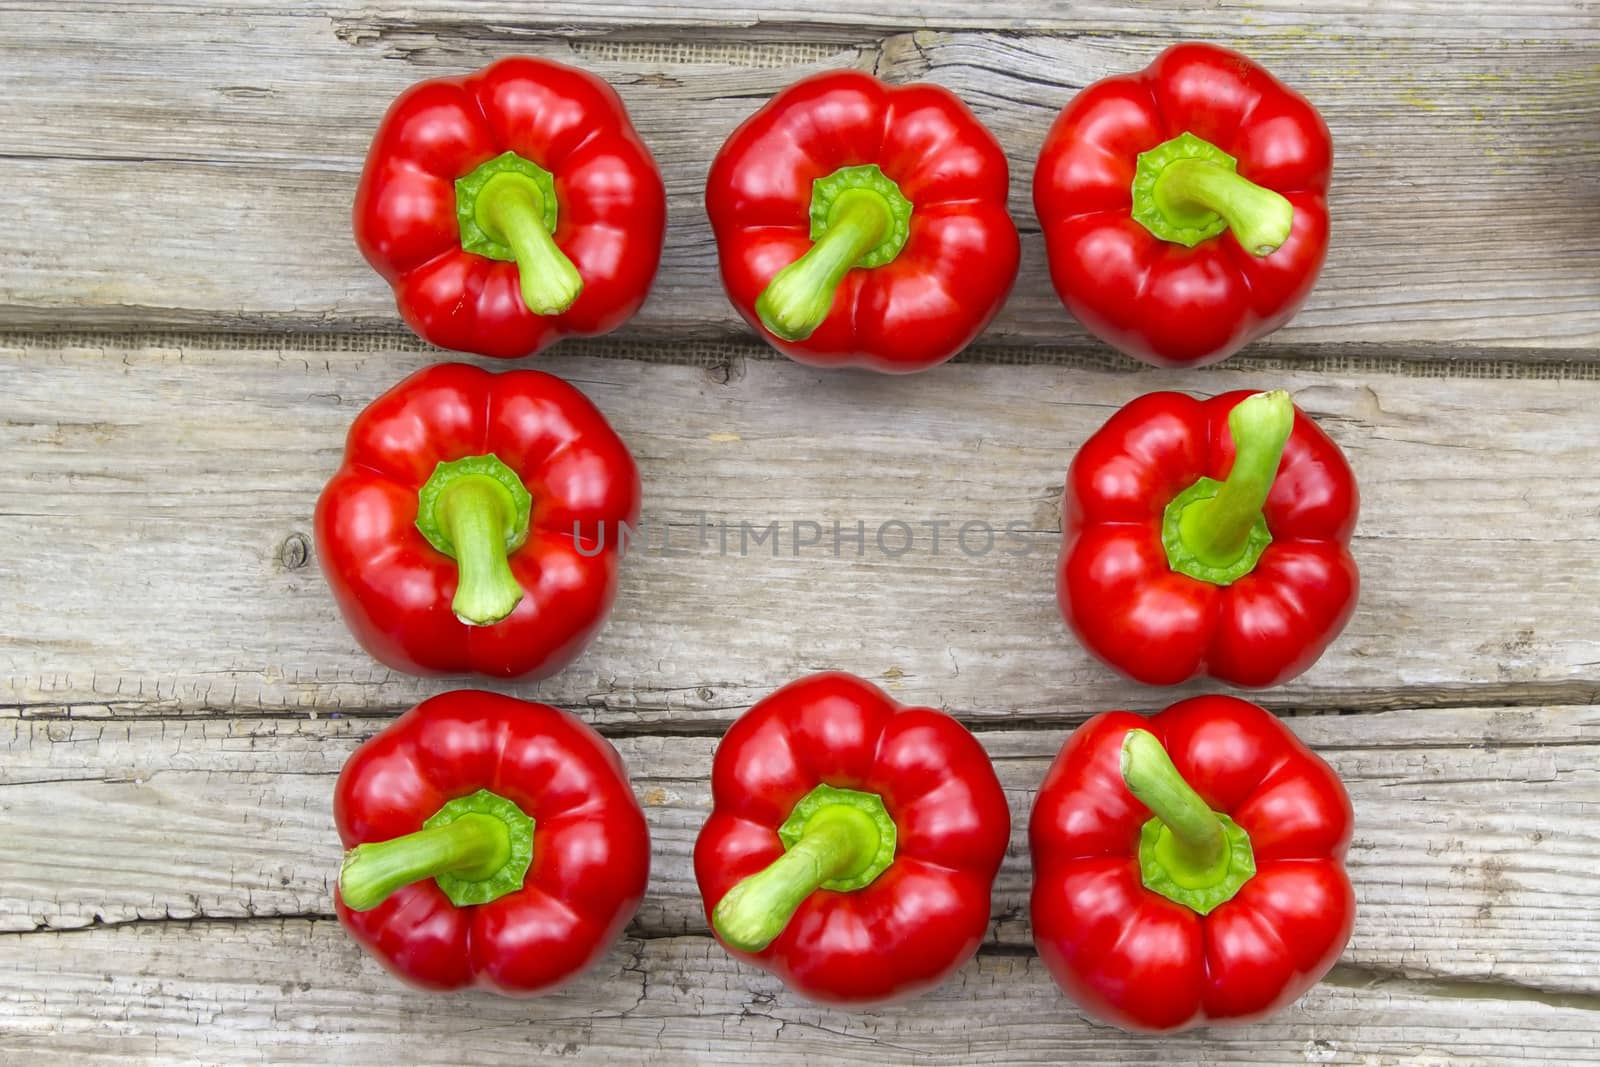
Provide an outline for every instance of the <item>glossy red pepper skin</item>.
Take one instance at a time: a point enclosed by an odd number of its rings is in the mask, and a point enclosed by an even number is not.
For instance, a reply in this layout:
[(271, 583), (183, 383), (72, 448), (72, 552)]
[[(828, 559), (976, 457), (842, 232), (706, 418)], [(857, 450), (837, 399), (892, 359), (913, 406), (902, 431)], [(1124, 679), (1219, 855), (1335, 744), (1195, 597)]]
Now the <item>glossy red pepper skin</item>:
[[(314, 527), (318, 559), (347, 624), (365, 650), (391, 668), (422, 676), (471, 672), (502, 678), (542, 678), (574, 660), (603, 625), (615, 597), (619, 566), (619, 524), (637, 522), (641, 492), (638, 471), (625, 444), (584, 394), (552, 375), (526, 370), (496, 374), (462, 364), (435, 364), (412, 375), (371, 403), (351, 425), (343, 461), (318, 500)], [(519, 475), (534, 497), (530, 536), (508, 559), (525, 596), (510, 615), (492, 625), (472, 627), (456, 617), (451, 606), (459, 578), (455, 562), (434, 548), (417, 529), (418, 493), (439, 462), (493, 452)]]
[[(1034, 179), (1034, 205), (1043, 230), (1052, 281), (1067, 310), (1092, 333), (1131, 357), (1159, 366), (1196, 366), (1218, 361), (1290, 320), (1314, 287), (1330, 238), (1326, 197), (1332, 170), (1332, 137), (1314, 107), (1241, 54), (1209, 44), (1190, 43), (1170, 47), (1142, 72), (1109, 78), (1086, 87), (1064, 108), (1044, 142)], [(1237, 158), (1239, 174), (1288, 198), (1295, 212), (1289, 240), (1268, 256), (1251, 255), (1228, 231), (1190, 248), (1158, 238), (1131, 216), (1131, 190), (1138, 155), (1188, 131)]]
[[(636, 313), (647, 297), (659, 263), (666, 221), (665, 189), (649, 151), (635, 133), (621, 99), (605, 82), (581, 70), (542, 59), (510, 56), (465, 77), (433, 79), (413, 86), (394, 101), (376, 132), (356, 194), (353, 215), (355, 241), (367, 261), (394, 287), (398, 308), (406, 323), (424, 339), (443, 348), (507, 358), (531, 355), (564, 336), (609, 333)], [(462, 250), (455, 181), (509, 150), (553, 173), (560, 217), (553, 238), (582, 276), (583, 291), (566, 311), (552, 316), (532, 313), (519, 295), (517, 265)]]
[[(887, 373), (911, 373), (940, 364), (974, 341), (1003, 305), (1019, 269), (1020, 243), (1007, 207), (1009, 168), (1000, 144), (955, 95), (937, 86), (922, 84), (893, 87), (859, 71), (836, 71), (809, 77), (785, 89), (736, 129), (713, 161), (706, 188), (707, 209), (717, 242), (723, 283), (736, 309), (766, 341), (795, 361), (819, 367), (859, 367)], [(784, 341), (765, 327), (755, 309), (757, 299), (776, 274), (811, 248), (808, 213), (814, 182), (843, 167), (876, 163), (913, 206), (908, 243), (891, 263), (846, 273), (826, 320), (804, 341)]]
[[(1091, 718), (1070, 737), (1046, 775), (1030, 820), (1030, 843), (1034, 874), (1031, 921), (1039, 954), (1062, 989), (1090, 1013), (1128, 1029), (1155, 1030), (1258, 1019), (1297, 999), (1332, 967), (1352, 934), (1355, 897), (1343, 865), (1353, 826), (1353, 808), (1333, 770), (1269, 713), (1247, 702), (1223, 695), (1183, 700), (1150, 719), (1119, 710)], [(1151, 812), (1126, 789), (1118, 770), (1124, 734), (1139, 727), (1160, 739), (1179, 772), (1213, 809), (1228, 815), (1250, 835), (1257, 871), (1234, 897), (1204, 916), (1148, 889), (1142, 882), (1138, 856), (1140, 831)]]
[(400, 978), (427, 990), (486, 988), (505, 995), (531, 995), (546, 991), (592, 965), (620, 934), (642, 900), (648, 878), (650, 851), (646, 823), (615, 748), (591, 729), (560, 709), (484, 692), (456, 691), (425, 700), (358, 748), (342, 770), (333, 794), (335, 822), (345, 848), (415, 833), (446, 801), (486, 789), (512, 801), (535, 821), (533, 858), (521, 889), (486, 904), (458, 907), (429, 879), (405, 886), (370, 911), (351, 911), (335, 893), (338, 917), (352, 937)]
[(1233, 462), (1227, 414), (1250, 393), (1239, 391), (1200, 401), (1179, 393), (1148, 393), (1122, 408), (1082, 446), (1070, 466), (1065, 489), (1063, 549), (1058, 571), (1058, 601), (1066, 622), (1088, 650), (1112, 668), (1144, 684), (1173, 685), (1202, 674), (1245, 688), (1272, 686), (1296, 676), (1313, 664), (1349, 621), (1358, 598), (1359, 574), (1348, 547), (1359, 510), (1359, 494), (1353, 473), (1339, 448), (1299, 409), (1263, 512), (1273, 539), (1252, 572), (1225, 587), (1172, 571), (1162, 543), (1162, 512), (1173, 498), (1202, 476), (1224, 479)]
[(875, 686), (845, 673), (825, 673), (798, 680), (759, 702), (730, 728), (717, 749), (712, 774), (713, 810), (695, 845), (695, 869), (708, 920), (728, 890), (784, 854), (777, 830), (799, 801), (820, 783), (878, 794), (896, 825), (899, 840), (893, 863), (867, 887), (845, 893), (821, 889), (808, 897), (776, 940), (760, 953), (731, 952), (764, 968), (813, 1001), (863, 1003), (910, 995), (938, 983), (974, 954), (987, 930), (992, 883), (1009, 841), (1009, 808), (989, 758), (973, 736), (950, 716), (929, 708), (901, 707)]

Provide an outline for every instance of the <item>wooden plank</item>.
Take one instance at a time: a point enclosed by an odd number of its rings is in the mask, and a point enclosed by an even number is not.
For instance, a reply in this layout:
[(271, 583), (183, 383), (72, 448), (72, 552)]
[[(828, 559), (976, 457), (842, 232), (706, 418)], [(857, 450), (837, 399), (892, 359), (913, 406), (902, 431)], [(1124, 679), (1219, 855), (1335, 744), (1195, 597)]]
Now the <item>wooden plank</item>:
[[(1600, 844), (1600, 707), (1410, 711), (1294, 718), (1289, 723), (1330, 759), (1351, 790), (1359, 825), (1349, 864), (1361, 907), (1356, 932), (1343, 962), (1372, 971), (1463, 981), (1508, 983), (1549, 992), (1600, 994), (1600, 894), (1591, 873)], [(353, 748), (386, 720), (301, 717), (185, 720), (1, 720), (0, 809), (6, 812), (5, 853), (28, 856), (28, 863), (0, 869), (0, 930), (53, 930), (138, 920), (291, 917), (329, 913), (339, 853), (329, 806), (334, 777)], [(709, 810), (708, 778), (715, 738), (646, 736), (617, 739), (652, 828), (652, 886), (631, 931), (646, 937), (707, 932), (692, 871), (692, 844)], [(1026, 824), (1035, 791), (1066, 730), (981, 731), (1012, 804), (1014, 837), (996, 886), (992, 945), (1030, 947)]]
[[(1312, 38), (1334, 36), (1343, 28), (1369, 28), (1387, 35), (1424, 39), (1479, 38), (1495, 30), (1509, 37), (1563, 36), (1580, 39), (1600, 35), (1600, 25), (1582, 0), (1535, 0), (1509, 5), (1492, 0), (1253, 0), (1204, 10), (1182, 0), (995, 0), (978, 6), (959, 0), (921, 0), (913, 7), (889, 8), (872, 0), (830, 0), (798, 10), (778, 0), (701, 0), (697, 2), (613, 0), (552, 0), (532, 8), (513, 0), (412, 0), (399, 16), (356, 0), (314, 0), (288, 7), (265, 0), (230, 0), (226, 11), (242, 15), (287, 14), (371, 33), (409, 26), (493, 29), (510, 38), (527, 31), (627, 35), (689, 30), (736, 30), (755, 35), (792, 35), (796, 29), (893, 31), (900, 28), (989, 29), (1067, 34), (1090, 33), (1107, 37), (1148, 35), (1210, 37), (1222, 31), (1248, 36), (1299, 33)], [(217, 10), (209, 0), (77, 0), (70, 6), (111, 17), (123, 14), (190, 15)], [(38, 14), (37, 5), (13, 1), (0, 8)]]
[[(577, 383), (607, 412), (642, 464), (651, 547), (629, 557), (611, 624), (583, 658), (554, 680), (506, 689), (573, 708), (614, 727), (712, 730), (785, 679), (830, 666), (880, 680), (904, 699), (947, 708), (971, 720), (1019, 717), (1057, 721), (1112, 706), (1151, 708), (1197, 688), (1162, 693), (1122, 682), (1087, 657), (1061, 626), (1053, 596), (1061, 480), (1073, 450), (1121, 402), (1152, 388), (1216, 391), (1282, 384), (1345, 446), (1361, 481), (1365, 504), (1355, 551), (1365, 577), (1362, 603), (1350, 627), (1309, 674), (1272, 694), (1276, 707), (1365, 708), (1481, 703), (1592, 702), (1600, 683), (1599, 580), (1588, 535), (1599, 501), (1595, 380), (1433, 379), (1335, 369), (1130, 374), (1086, 367), (957, 364), (910, 380), (816, 373), (783, 360), (744, 360), (751, 349), (719, 349), (711, 367), (565, 355), (539, 364)], [(159, 340), (141, 344), (7, 342), (0, 353), (7, 389), (0, 409), (0, 541), (32, 551), (0, 554), (0, 596), (10, 623), (0, 646), (0, 705), (108, 705), (119, 715), (296, 708), (326, 712), (400, 708), (459, 682), (412, 679), (377, 666), (349, 638), (314, 563), (308, 538), (315, 497), (337, 464), (348, 422), (360, 407), (429, 357), (364, 350), (348, 341), (274, 349), (248, 339), (233, 349)], [(1018, 525), (1025, 540), (959, 550), (953, 538), (963, 521)], [(817, 522), (824, 540), (794, 554), (794, 522)], [(775, 520), (781, 542), (752, 543)], [(944, 522), (940, 550), (932, 547), (932, 522)]]
[[(989, 343), (1089, 345), (1051, 293), (1028, 188), (1038, 147), (1055, 112), (1087, 80), (1142, 65), (1168, 40), (1201, 31), (1172, 9), (1057, 8), (1036, 19), (932, 9), (931, 26), (999, 18), (1008, 31), (888, 33), (867, 6), (825, 10), (753, 41), (747, 26), (771, 15), (716, 4), (670, 10), (490, 5), (468, 9), (436, 2), (399, 17), (342, 9), (314, 17), (245, 6), (151, 19), (146, 5), (63, 6), (14, 20), (0, 52), (9, 116), (0, 130), (0, 189), (13, 190), (15, 225), (0, 237), (0, 327), (399, 329), (387, 287), (362, 263), (349, 238), (348, 204), (372, 128), (393, 94), (420, 77), (464, 71), (515, 49), (577, 62), (616, 82), (664, 169), (672, 218), (657, 294), (626, 334), (639, 339), (748, 336), (721, 292), (701, 200), (710, 151), (766, 97), (803, 73), (847, 64), (875, 69), (893, 80), (929, 79), (962, 93), (1007, 146), (1013, 165), (1013, 209), (1025, 233), (1022, 278)], [(1326, 345), (1377, 342), (1448, 357), (1447, 343), (1586, 358), (1600, 345), (1600, 262), (1580, 193), (1600, 162), (1594, 131), (1600, 74), (1582, 40), (1600, 33), (1600, 23), (1579, 4), (1523, 5), (1508, 13), (1488, 4), (1446, 17), (1438, 5), (1328, 4), (1329, 11), (1253, 10), (1234, 40), (1317, 101), (1335, 132), (1340, 160), (1333, 201), (1335, 240), (1325, 275), (1303, 314), (1268, 344), (1289, 357)], [(1009, 32), (1035, 26), (1067, 31), (1066, 36)]]
[(732, 961), (712, 940), (698, 937), (623, 941), (585, 977), (546, 998), (521, 1002), (481, 994), (441, 997), (406, 991), (361, 954), (331, 920), (153, 925), (0, 938), (0, 965), (17, 978), (0, 996), (0, 1056), (88, 1065), (156, 1059), (166, 1062), (406, 1064), (518, 1064), (556, 1059), (610, 1063), (908, 1063), (929, 1064), (1382, 1063), (1490, 1065), (1600, 1062), (1600, 1033), (1592, 1000), (1534, 997), (1513, 988), (1421, 983), (1340, 968), (1292, 1007), (1264, 1023), (1157, 1038), (1136, 1036), (1088, 1022), (1057, 991), (1036, 958), (983, 953), (935, 991), (901, 1004), (858, 1012), (808, 1005), (768, 975)]
[[(1592, 465), (1600, 328), (1600, 255), (1584, 199), (1600, 159), (1596, 12), (1578, 0), (1317, 0), (1226, 4), (929, 0), (908, 13), (857, 0), (811, 8), (714, 0), (684, 4), (421, 0), (405, 5), (99, 0), (47, 5), (0, 1), (0, 191), (0, 328), (58, 330), (53, 338), (0, 337), (0, 854), (0, 956), (0, 1062), (523, 1063), (565, 1057), (613, 1062), (1600, 1063), (1600, 914), (1592, 879), (1600, 798), (1600, 637), (1590, 531), (1600, 500)], [(545, 685), (500, 687), (577, 709), (616, 738), (649, 816), (658, 863), (628, 940), (577, 986), (534, 1004), (407, 993), (353, 947), (326, 915), (337, 851), (327, 801), (337, 767), (396, 710), (459, 681), (416, 682), (372, 665), (347, 638), (313, 564), (308, 516), (355, 410), (403, 374), (435, 358), (400, 332), (386, 292), (349, 246), (347, 203), (372, 124), (395, 91), (421, 77), (462, 71), (514, 50), (574, 61), (616, 81), (665, 167), (674, 221), (658, 293), (621, 344), (578, 345), (536, 365), (574, 379), (607, 410), (642, 459), (655, 535), (671, 523), (677, 558), (647, 551), (630, 560), (614, 624), (577, 667)], [(1062, 472), (1073, 448), (1115, 405), (1146, 389), (1262, 387), (1281, 378), (1347, 448), (1364, 482), (1363, 610), (1313, 674), (1263, 699), (1292, 719), (1349, 781), (1360, 823), (1351, 861), (1362, 917), (1341, 967), (1291, 1011), (1264, 1025), (1152, 1042), (1088, 1023), (1056, 993), (1027, 943), (1025, 824), (1035, 785), (1070, 725), (1105, 706), (1155, 707), (1177, 697), (1111, 680), (1061, 631), (1049, 594)], [(858, 1014), (808, 1006), (707, 939), (689, 864), (716, 734), (778, 681), (827, 665), (850, 668), (974, 723), (1006, 781), (1015, 823), (984, 954), (926, 999)], [(1294, 325), (1226, 373), (1131, 375), (1095, 352), (1050, 295), (1026, 186), (1040, 138), (1058, 106), (1086, 80), (1140, 65), (1170, 40), (1198, 36), (1243, 46), (1323, 105), (1340, 145), (1335, 245), (1322, 286)], [(815, 375), (726, 340), (747, 335), (720, 295), (699, 195), (710, 150), (761, 99), (803, 73), (845, 64), (947, 85), (970, 101), (1010, 150), (1026, 259), (1017, 296), (974, 358), (913, 383)], [(947, 538), (967, 518), (1023, 527), (1031, 552), (967, 558)], [(867, 526), (866, 554), (790, 553), (794, 519)], [(276, 338), (78, 338), (59, 330), (159, 328), (309, 330)], [(917, 530), (917, 549), (898, 557), (873, 549), (872, 530), (893, 518)], [(739, 555), (740, 526), (777, 520), (782, 553)], [(1024, 346), (1046, 345), (1051, 366), (998, 366)], [(930, 554), (925, 523), (946, 519), (944, 552)], [(732, 556), (715, 547), (720, 522), (731, 523)]]

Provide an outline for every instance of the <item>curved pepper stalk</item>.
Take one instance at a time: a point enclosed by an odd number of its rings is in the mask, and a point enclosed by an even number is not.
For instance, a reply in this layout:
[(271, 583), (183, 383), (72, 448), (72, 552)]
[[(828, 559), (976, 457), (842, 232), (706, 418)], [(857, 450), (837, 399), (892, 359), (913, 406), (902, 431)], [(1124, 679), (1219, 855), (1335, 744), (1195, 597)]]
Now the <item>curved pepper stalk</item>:
[(584, 283), (576, 267), (553, 241), (558, 215), (558, 203), (552, 173), (509, 150), (456, 181), (457, 212), (463, 250), (491, 258), (517, 262), (522, 299), (533, 315), (550, 316), (566, 311), (580, 296)]
[(1191, 247), (1230, 229), (1241, 247), (1256, 257), (1268, 256), (1288, 240), (1293, 224), (1293, 206), (1282, 194), (1255, 184), (1237, 173), (1237, 159), (1210, 143), (1187, 132), (1139, 155), (1132, 189), (1134, 218), (1158, 238)]
[(741, 951), (760, 952), (779, 936), (802, 903), (818, 888), (846, 892), (866, 887), (894, 862), (897, 828), (878, 795), (821, 784), (800, 801), (778, 832), (787, 852), (768, 867), (736, 884), (719, 902), (711, 915), (714, 928), (726, 943)]
[(825, 321), (832, 309), (837, 289), (850, 269), (879, 267), (892, 262), (907, 242), (913, 206), (877, 165), (869, 164), (842, 168), (814, 182), (810, 209), (812, 248), (774, 276), (754, 305), (764, 327), (785, 341), (805, 340)]
[(353, 911), (370, 911), (406, 885), (432, 878), (455, 906), (484, 904), (521, 889), (532, 858), (534, 823), (515, 803), (484, 789), (448, 802), (424, 823), (424, 829), (395, 839), (361, 844), (347, 852), (339, 876), (340, 899)]
[(1154, 735), (1144, 730), (1129, 730), (1121, 747), (1120, 772), (1129, 790), (1155, 814), (1141, 829), (1139, 851), (1142, 879), (1145, 887), (1204, 915), (1233, 897), (1256, 872), (1249, 835), (1226, 815), (1213, 811), (1177, 771), (1170, 757)]
[(1235, 459), (1225, 482), (1203, 477), (1174, 498), (1164, 510), (1163, 541), (1171, 568), (1196, 579), (1226, 586), (1252, 572), (1272, 538), (1262, 511), (1274, 484), (1284, 449), (1294, 426), (1295, 408), (1286, 391), (1277, 390), (1248, 396), (1230, 411), (1227, 424), (1235, 446)]
[(509, 566), (508, 556), (526, 541), (530, 527), (532, 496), (516, 474), (492, 453), (439, 463), (418, 494), (417, 528), (435, 548), (458, 561), (459, 579), (451, 608), (462, 622), (472, 625), (493, 625), (512, 613), (525, 595)]

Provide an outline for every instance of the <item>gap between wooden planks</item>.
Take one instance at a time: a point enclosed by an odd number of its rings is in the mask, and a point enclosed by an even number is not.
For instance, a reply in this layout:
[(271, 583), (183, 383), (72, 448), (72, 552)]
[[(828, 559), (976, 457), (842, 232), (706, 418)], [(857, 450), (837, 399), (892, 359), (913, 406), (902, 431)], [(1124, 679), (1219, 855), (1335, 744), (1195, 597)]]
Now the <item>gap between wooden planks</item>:
[[(921, 19), (890, 25), (864, 3), (793, 16), (726, 5), (420, 5), (397, 17), (339, 4), (294, 15), (272, 8), (118, 4), (66, 5), (13, 21), (0, 52), (9, 117), (0, 130), (0, 185), (15, 222), (0, 237), (0, 327), (390, 328), (396, 319), (387, 288), (358, 257), (349, 235), (348, 206), (373, 127), (393, 95), (422, 77), (461, 73), (514, 50), (580, 63), (616, 83), (664, 169), (673, 219), (657, 293), (628, 335), (672, 339), (740, 336), (744, 329), (721, 293), (701, 199), (710, 154), (732, 128), (771, 94), (803, 74), (840, 65), (869, 68), (892, 80), (930, 79), (963, 95), (1007, 147), (1013, 163), (1013, 210), (1026, 236), (1022, 278), (989, 343), (1088, 343), (1051, 292), (1028, 190), (1037, 149), (1058, 108), (1089, 80), (1145, 65), (1170, 40), (1220, 31), (1169, 6), (1140, 8), (935, 5)], [(1241, 45), (1322, 107), (1339, 147), (1329, 264), (1306, 310), (1276, 338), (1285, 345), (1461, 343), (1592, 359), (1600, 338), (1600, 218), (1589, 210), (1600, 154), (1594, 135), (1600, 80), (1587, 40), (1600, 30), (1581, 4), (1500, 5), (1378, 4), (1252, 7), (1220, 40)]]

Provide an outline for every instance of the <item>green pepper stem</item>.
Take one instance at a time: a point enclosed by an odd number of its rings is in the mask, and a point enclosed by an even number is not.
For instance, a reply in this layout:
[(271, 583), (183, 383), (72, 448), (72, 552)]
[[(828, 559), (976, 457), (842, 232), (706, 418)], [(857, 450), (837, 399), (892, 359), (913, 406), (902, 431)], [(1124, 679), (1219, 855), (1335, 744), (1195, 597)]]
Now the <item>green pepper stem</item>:
[(449, 872), (473, 882), (489, 878), (506, 866), (512, 857), (510, 832), (505, 821), (492, 815), (468, 813), (443, 826), (424, 829), (395, 839), (358, 845), (346, 854), (339, 876), (340, 896), (346, 906), (358, 912), (375, 908), (401, 887)]
[(1152, 191), (1157, 208), (1175, 225), (1181, 227), (1201, 227), (1219, 215), (1245, 250), (1257, 257), (1269, 255), (1287, 240), (1292, 229), (1293, 207), (1281, 194), (1253, 183), (1229, 168), (1203, 158), (1182, 158), (1167, 164), (1156, 179)]
[(1182, 512), (1179, 529), (1183, 546), (1205, 565), (1224, 567), (1241, 558), (1275, 481), (1283, 452), (1294, 425), (1295, 408), (1286, 391), (1277, 390), (1248, 396), (1231, 410), (1227, 423), (1235, 446), (1235, 462), (1216, 495), (1190, 503)]
[(536, 315), (554, 315), (565, 311), (575, 302), (583, 287), (582, 278), (569, 258), (558, 247), (545, 223), (544, 197), (535, 181), (519, 173), (504, 172), (492, 176), (478, 194), (474, 209), (477, 223), (490, 238), (510, 248), (517, 263), (522, 297), (529, 310)]
[(870, 190), (857, 188), (842, 192), (832, 206), (827, 230), (804, 255), (778, 272), (757, 299), (755, 307), (762, 324), (775, 335), (789, 342), (808, 338), (827, 317), (832, 308), (836, 292), (845, 275), (867, 253), (882, 243), (895, 220), (883, 196)]
[(724, 896), (713, 911), (712, 924), (723, 940), (736, 949), (758, 953), (778, 937), (806, 898), (829, 880), (852, 878), (872, 864), (880, 849), (880, 833), (871, 816), (857, 807), (835, 803), (822, 808), (809, 819), (800, 838), (767, 868), (740, 881)]
[(1181, 776), (1159, 741), (1149, 731), (1134, 729), (1126, 734), (1121, 749), (1120, 772), (1130, 792), (1148, 808), (1170, 833), (1173, 857), (1181, 867), (1197, 871), (1212, 871), (1227, 859), (1222, 823), (1216, 814)]
[(458, 584), (451, 608), (461, 621), (470, 625), (492, 625), (513, 612), (525, 594), (509, 567), (506, 530), (514, 521), (509, 491), (494, 478), (483, 475), (465, 475), (454, 480), (441, 491), (433, 511), (451, 545), (458, 565)]

